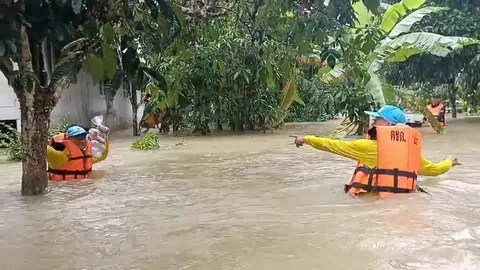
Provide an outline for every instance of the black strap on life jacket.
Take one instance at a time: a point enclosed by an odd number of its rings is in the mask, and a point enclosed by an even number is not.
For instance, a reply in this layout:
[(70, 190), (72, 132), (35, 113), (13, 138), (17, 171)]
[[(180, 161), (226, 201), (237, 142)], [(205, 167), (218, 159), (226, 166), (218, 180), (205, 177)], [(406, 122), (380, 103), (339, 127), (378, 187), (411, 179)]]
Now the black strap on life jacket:
[(74, 175), (74, 179), (76, 179), (78, 175), (88, 175), (92, 170), (91, 168), (87, 170), (77, 170), (73, 171), (69, 170), (62, 170), (48, 169), (47, 172), (58, 175), (62, 175), (64, 181), (65, 179), (66, 181), (66, 175)]
[[(376, 168), (372, 169), (361, 166), (355, 170), (354, 174), (355, 176), (358, 172), (362, 172), (369, 175), (368, 183), (366, 184), (359, 183), (357, 182), (345, 185), (344, 190), (346, 194), (351, 188), (359, 188), (364, 190), (368, 192), (379, 192), (402, 193), (409, 193), (414, 191), (417, 186), (416, 185), (417, 175), (413, 172), (403, 171), (396, 169), (380, 169)], [(394, 187), (378, 186), (373, 186), (374, 177), (378, 175), (389, 175), (394, 177)], [(411, 189), (399, 188), (398, 185), (398, 177), (406, 177), (410, 180), (412, 185)]]
[[(84, 176), (89, 174), (92, 170), (92, 168), (84, 170), (62, 170), (52, 169), (50, 168), (46, 171), (53, 174), (60, 175), (63, 177), (63, 180), (66, 180), (66, 175), (74, 175), (74, 179), (76, 179), (78, 175), (82, 175)], [(90, 155), (83, 155), (85, 156), (70, 157), (69, 160), (81, 160), (79, 159), (87, 160), (88, 158), (92, 158), (92, 156)]]
[(73, 160), (85, 159), (85, 160), (89, 158), (93, 158), (92, 157), (91, 155), (83, 155), (85, 156), (71, 157), (69, 159), (70, 161)]

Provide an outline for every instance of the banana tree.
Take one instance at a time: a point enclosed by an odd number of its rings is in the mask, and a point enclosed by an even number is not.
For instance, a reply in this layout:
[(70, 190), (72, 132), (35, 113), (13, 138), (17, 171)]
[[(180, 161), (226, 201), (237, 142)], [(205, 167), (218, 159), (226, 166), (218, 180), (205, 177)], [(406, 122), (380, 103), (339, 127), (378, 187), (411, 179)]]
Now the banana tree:
[[(426, 0), (408, 0), (389, 6), (387, 10), (380, 16), (372, 16), (371, 25), (365, 29), (358, 30), (347, 41), (347, 45), (354, 44), (360, 48), (356, 51), (362, 56), (355, 59), (362, 59), (362, 64), (361, 73), (366, 74), (369, 78), (364, 87), (369, 90), (373, 97), (376, 104), (382, 106), (388, 103), (393, 103), (396, 95), (395, 88), (387, 82), (381, 74), (381, 70), (384, 65), (404, 61), (414, 55), (422, 53), (427, 53), (442, 57), (446, 56), (454, 50), (462, 48), (466, 46), (478, 43), (478, 41), (474, 39), (463, 37), (456, 37), (444, 36), (432, 33), (421, 32), (409, 33), (413, 24), (419, 21), (428, 14), (446, 10), (446, 8), (440, 7), (422, 7)], [(350, 72), (351, 69), (335, 69), (321, 75), (325, 81), (337, 81)], [(357, 63), (345, 62), (350, 66)], [(353, 74), (359, 75), (358, 71)]]
[(159, 73), (153, 69), (147, 67), (141, 63), (140, 57), (136, 51), (136, 50), (130, 47), (122, 54), (122, 67), (123, 87), (125, 94), (129, 97), (132, 108), (132, 130), (134, 136), (140, 136), (137, 115), (139, 106), (143, 103), (138, 101), (137, 94), (145, 92), (148, 84), (155, 81), (161, 88), (166, 89), (167, 85), (166, 81), (162, 74)]
[[(441, 57), (445, 57), (454, 50), (478, 43), (478, 40), (466, 37), (444, 36), (433, 33), (421, 32), (408, 33), (413, 25), (429, 14), (446, 10), (446, 8), (440, 7), (426, 7), (420, 8), (427, 1), (423, 0), (410, 0), (395, 4), (389, 7), (383, 16), (379, 29), (385, 33), (384, 37), (373, 50), (370, 57), (371, 61), (367, 63), (369, 72), (371, 79), (367, 85), (375, 99), (381, 105), (393, 102), (395, 95), (393, 87), (387, 83), (379, 73), (383, 65), (392, 63), (401, 62), (416, 54), (427, 53)], [(412, 13), (408, 14), (409, 10)]]

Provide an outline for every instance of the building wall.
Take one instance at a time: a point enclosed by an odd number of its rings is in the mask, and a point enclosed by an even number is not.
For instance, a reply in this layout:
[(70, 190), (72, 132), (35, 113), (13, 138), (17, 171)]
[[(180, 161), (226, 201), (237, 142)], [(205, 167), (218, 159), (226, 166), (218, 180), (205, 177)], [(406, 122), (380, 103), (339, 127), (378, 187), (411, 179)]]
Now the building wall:
[(13, 91), (13, 90), (8, 84), (7, 80), (1, 72), (0, 75), (0, 120), (17, 120), (17, 130), (20, 130), (20, 106), (16, 96)]
[[(76, 123), (90, 126), (90, 119), (96, 115), (105, 114), (106, 110), (106, 103), (104, 97), (100, 92), (98, 84), (94, 85), (90, 75), (84, 71), (77, 75), (77, 83), (70, 86), (70, 88), (65, 90), (61, 98), (52, 113), (52, 124), (61, 124), (65, 118), (68, 123)], [(124, 94), (124, 90), (120, 88), (115, 96), (113, 117), (109, 121), (109, 127), (113, 130), (131, 127), (132, 115), (130, 101)], [(15, 119), (19, 121), (20, 117), (19, 105), (11, 88), (2, 73), (0, 76), (0, 120), (11, 120)], [(141, 118), (142, 111), (141, 108), (138, 112)], [(140, 93), (137, 94), (140, 99)]]
[[(100, 114), (105, 115), (106, 111), (106, 104), (104, 96), (100, 91), (99, 85), (94, 85), (90, 74), (82, 71), (77, 77), (77, 83), (71, 85), (69, 89), (65, 90), (61, 98), (52, 113), (52, 122), (55, 124), (61, 124), (66, 117), (67, 123), (76, 123), (90, 126), (90, 119), (95, 116)], [(111, 120), (109, 119), (109, 126), (113, 129), (118, 129), (130, 126), (132, 113), (131, 112), (131, 106), (128, 98), (124, 96), (124, 91), (122, 88), (117, 91), (114, 102), (114, 109)]]

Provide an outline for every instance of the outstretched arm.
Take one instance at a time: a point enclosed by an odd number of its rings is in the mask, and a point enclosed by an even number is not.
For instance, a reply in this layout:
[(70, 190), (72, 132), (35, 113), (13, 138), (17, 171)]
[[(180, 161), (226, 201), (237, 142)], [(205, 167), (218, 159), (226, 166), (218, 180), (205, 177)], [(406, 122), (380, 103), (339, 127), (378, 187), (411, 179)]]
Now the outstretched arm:
[[(50, 145), (47, 146), (47, 152), (46, 159), (49, 165), (52, 169), (58, 169), (68, 164), (69, 162), (69, 154), (65, 147), (61, 144), (57, 143), (52, 146)], [(100, 162), (104, 160), (108, 157), (110, 144), (108, 138), (106, 141), (106, 149), (102, 156), (96, 160), (94, 158), (94, 164)]]
[(306, 136), (303, 138), (305, 143), (319, 150), (328, 152), (350, 159), (360, 162), (368, 166), (376, 166), (376, 150), (377, 148), (376, 141), (363, 139), (348, 141), (338, 140), (325, 138), (321, 137), (311, 136)]
[(106, 139), (106, 148), (102, 155), (102, 156), (97, 159), (94, 158), (94, 162), (93, 162), (94, 164), (105, 160), (108, 157), (110, 144), (109, 139)]
[(452, 160), (450, 159), (446, 159), (438, 163), (434, 163), (422, 157), (420, 170), (419, 171), (419, 175), (426, 176), (437, 176), (445, 173), (450, 170), (450, 169), (454, 164)]

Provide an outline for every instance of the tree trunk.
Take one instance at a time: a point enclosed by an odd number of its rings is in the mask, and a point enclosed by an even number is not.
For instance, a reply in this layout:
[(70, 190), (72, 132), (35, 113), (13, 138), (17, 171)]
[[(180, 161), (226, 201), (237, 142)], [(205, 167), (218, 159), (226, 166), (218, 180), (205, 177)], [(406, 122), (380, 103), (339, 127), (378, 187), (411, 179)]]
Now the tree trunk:
[(457, 114), (456, 99), (456, 87), (453, 85), (449, 87), (449, 91), (448, 92), (449, 96), (449, 100), (451, 104), (452, 112), (452, 118), (457, 118)]
[(115, 116), (114, 107), (114, 100), (115, 96), (110, 89), (105, 86), (104, 91), (106, 106), (105, 125), (108, 126), (113, 124), (114, 116)]
[(216, 130), (218, 131), (222, 131), (223, 129), (223, 127), (221, 122), (218, 118), (216, 121)]
[(138, 125), (137, 115), (138, 109), (136, 104), (132, 104), (132, 122), (133, 136), (139, 136), (139, 132)]
[(176, 109), (172, 109), (171, 115), (172, 123), (172, 127), (174, 136), (178, 136), (179, 127), (180, 117), (179, 112), (179, 108), (174, 108)]
[(47, 166), (46, 158), (47, 144), (49, 136), (50, 118), (51, 112), (54, 107), (55, 99), (50, 88), (43, 88), (37, 87), (36, 91), (28, 92), (26, 88), (19, 91), (15, 91), (19, 100), (21, 112), (21, 139), (23, 151), (22, 164), (22, 180), (21, 193), (23, 196), (38, 195), (44, 194), (48, 185)]
[[(22, 166), (22, 179), (21, 194), (24, 196), (44, 194), (48, 185), (46, 154), (49, 135), (50, 115), (54, 107), (56, 98), (53, 89), (36, 86), (36, 82), (28, 74), (34, 73), (32, 59), (32, 54), (26, 27), (23, 23), (20, 27), (20, 48), (19, 52), (20, 58), (19, 65), (19, 69), (21, 76), (18, 81), (14, 83), (14, 91), (20, 103), (21, 119)], [(25, 4), (22, 0), (18, 2), (22, 11), (25, 11)], [(35, 75), (41, 77), (39, 73)]]
[(130, 100), (132, 108), (132, 131), (133, 136), (139, 136), (140, 134), (138, 126), (138, 118), (137, 120), (138, 108), (139, 106), (137, 100), (137, 92), (130, 82), (129, 88), (130, 96)]
[(369, 126), (369, 121), (368, 119), (366, 120), (360, 120), (357, 125), (357, 129), (355, 133), (358, 135), (364, 135), (368, 132)]
[(230, 131), (235, 132), (236, 130), (236, 124), (234, 123), (237, 123), (233, 120), (231, 120), (230, 119), (229, 124)]

